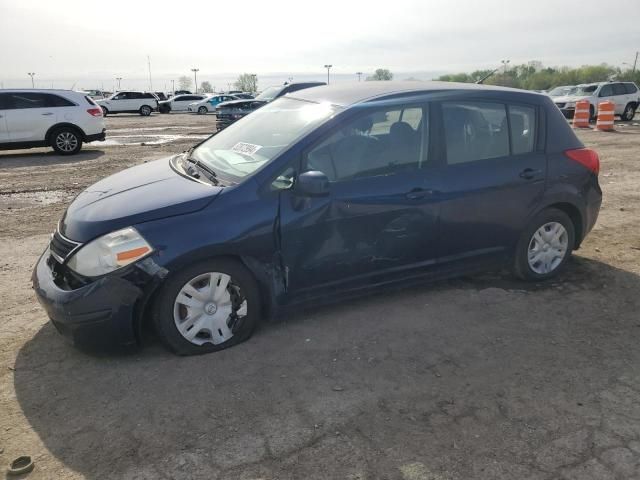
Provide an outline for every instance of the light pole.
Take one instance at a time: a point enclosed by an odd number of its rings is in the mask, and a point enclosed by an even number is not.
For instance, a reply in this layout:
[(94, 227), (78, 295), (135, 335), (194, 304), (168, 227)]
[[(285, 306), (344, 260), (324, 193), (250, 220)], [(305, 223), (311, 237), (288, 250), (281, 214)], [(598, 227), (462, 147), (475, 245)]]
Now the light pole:
[(254, 93), (257, 92), (257, 74), (251, 74), (252, 80), (252, 85), (253, 91), (250, 93)]
[(32, 88), (36, 88), (34, 86), (34, 77), (36, 73), (34, 72), (28, 72), (28, 74), (31, 78)]
[(197, 76), (197, 72), (200, 70), (197, 68), (192, 68), (191, 71), (194, 72), (195, 90), (196, 95), (198, 92)]
[(121, 88), (121, 83), (122, 77), (116, 77), (117, 85), (117, 90), (119, 91)]
[(175, 94), (175, 80), (172, 79), (171, 81), (172, 85), (172, 94)]
[(504, 73), (503, 73), (506, 78), (507, 68), (507, 67), (510, 62), (510, 60), (501, 60), (501, 62), (503, 65), (504, 69)]
[(358, 75), (358, 79), (359, 83), (361, 81), (361, 77), (363, 74), (363, 72), (359, 72), (361, 71), (357, 72), (356, 73), (357, 77)]
[(327, 84), (331, 83), (330, 82), (330, 69), (331, 69), (333, 65), (329, 64), (325, 64), (324, 67), (325, 68), (327, 69)]

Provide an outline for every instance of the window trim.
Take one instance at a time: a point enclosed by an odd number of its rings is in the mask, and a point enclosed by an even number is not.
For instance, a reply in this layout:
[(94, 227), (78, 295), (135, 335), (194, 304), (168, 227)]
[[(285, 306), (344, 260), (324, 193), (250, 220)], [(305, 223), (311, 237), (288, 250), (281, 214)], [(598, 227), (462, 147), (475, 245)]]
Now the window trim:
[[(296, 176), (309, 170), (305, 168), (305, 160), (310, 152), (336, 132), (344, 127), (346, 123), (354, 121), (362, 117), (376, 113), (381, 111), (404, 110), (411, 108), (421, 108), (423, 121), (427, 117), (429, 130), (425, 136), (424, 121), (422, 123), (422, 140), (420, 148), (422, 158), (419, 159), (420, 168), (417, 170), (426, 171), (438, 166), (432, 154), (432, 150), (434, 141), (432, 141), (433, 129), (432, 112), (433, 102), (426, 100), (416, 100), (408, 103), (400, 102), (387, 104), (383, 106), (358, 106), (353, 108), (353, 112), (346, 111), (347, 115), (334, 125), (322, 133), (301, 151), (297, 162), (298, 166)], [(380, 177), (380, 175), (355, 178), (350, 178), (342, 180), (331, 181), (330, 184), (342, 184), (347, 182), (362, 181), (367, 179)], [(428, 144), (425, 149), (425, 140)], [(391, 173), (390, 176), (396, 175), (396, 173)]]

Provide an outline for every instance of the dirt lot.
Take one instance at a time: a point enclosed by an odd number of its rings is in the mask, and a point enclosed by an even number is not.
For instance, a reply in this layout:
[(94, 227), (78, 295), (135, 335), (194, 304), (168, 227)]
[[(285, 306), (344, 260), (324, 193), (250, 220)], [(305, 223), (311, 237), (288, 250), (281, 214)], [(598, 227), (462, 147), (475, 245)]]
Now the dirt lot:
[(137, 116), (108, 117), (109, 143), (90, 145), (78, 157), (62, 158), (45, 149), (0, 153), (0, 296), (4, 308), (0, 321), (0, 468), (19, 455), (31, 455), (37, 464), (32, 479), (88, 478), (93, 479), (403, 479), (407, 480), (528, 479), (640, 479), (640, 186), (640, 125), (619, 126), (617, 133), (580, 132), (581, 139), (601, 153), (604, 203), (598, 224), (559, 281), (538, 285), (523, 284), (500, 272), (425, 286), (307, 311), (264, 325), (249, 342), (215, 355), (179, 359), (153, 344), (131, 355), (91, 356), (72, 349), (55, 331), (36, 302), (30, 287), (31, 269), (69, 200), (86, 186), (114, 171), (187, 148), (212, 130), (213, 116), (164, 115), (144, 118)]

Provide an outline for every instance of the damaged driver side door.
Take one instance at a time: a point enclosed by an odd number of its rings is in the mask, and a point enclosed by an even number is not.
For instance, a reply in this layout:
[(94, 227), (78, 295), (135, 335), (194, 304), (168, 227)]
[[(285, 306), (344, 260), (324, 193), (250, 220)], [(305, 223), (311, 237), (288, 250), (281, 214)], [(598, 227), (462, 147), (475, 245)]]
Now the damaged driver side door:
[(279, 224), (282, 256), (290, 294), (302, 294), (324, 287), (332, 289), (340, 285), (347, 287), (369, 284), (408, 274), (410, 270), (422, 270), (435, 263), (435, 248), (438, 211), (436, 169), (431, 168), (429, 149), (429, 112), (426, 104), (406, 104), (364, 110), (339, 125), (302, 154), (300, 172), (322, 172), (328, 181), (328, 191), (322, 196), (309, 196), (297, 190), (294, 178), (292, 188), (281, 191)]

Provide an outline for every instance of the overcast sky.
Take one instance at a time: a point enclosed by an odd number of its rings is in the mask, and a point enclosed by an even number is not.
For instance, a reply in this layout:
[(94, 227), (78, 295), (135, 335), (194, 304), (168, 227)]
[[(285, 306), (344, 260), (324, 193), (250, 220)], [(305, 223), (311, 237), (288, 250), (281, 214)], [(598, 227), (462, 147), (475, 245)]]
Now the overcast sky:
[(147, 54), (151, 59), (152, 74), (159, 90), (167, 80), (190, 72), (193, 66), (200, 68), (199, 79), (235, 78), (241, 72), (256, 73), (264, 78), (269, 74), (322, 77), (324, 63), (334, 64), (333, 72), (347, 78), (357, 71), (371, 72), (378, 67), (389, 68), (397, 74), (423, 72), (421, 76), (497, 66), (501, 59), (510, 59), (513, 65), (537, 59), (547, 65), (576, 65), (606, 62), (618, 66), (625, 62), (631, 63), (640, 45), (640, 0), (617, 0), (613, 11), (601, 0), (538, 0), (525, 2), (513, 0), (369, 0), (363, 1), (335, 0), (247, 0), (238, 3), (194, 0), (179, 2), (125, 0), (0, 0), (0, 79), (6, 87), (31, 84), (26, 72), (36, 72), (36, 80), (46, 85), (66, 81), (112, 83), (115, 77), (124, 77), (133, 86), (145, 86), (147, 81)]

